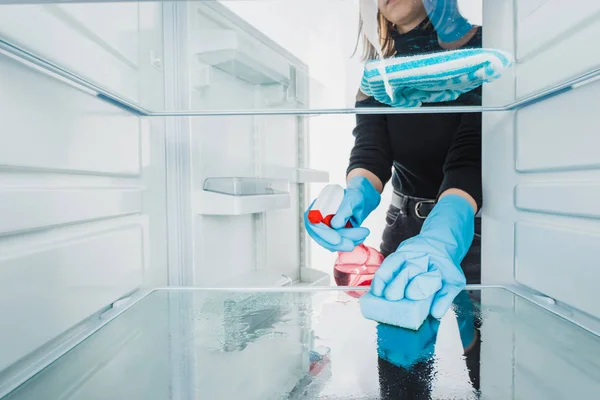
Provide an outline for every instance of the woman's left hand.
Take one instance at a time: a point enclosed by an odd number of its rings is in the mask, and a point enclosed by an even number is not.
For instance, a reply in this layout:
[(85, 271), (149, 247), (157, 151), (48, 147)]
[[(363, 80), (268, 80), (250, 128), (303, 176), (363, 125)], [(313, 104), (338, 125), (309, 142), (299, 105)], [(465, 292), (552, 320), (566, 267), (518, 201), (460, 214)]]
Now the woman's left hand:
[(475, 210), (469, 201), (460, 195), (453, 194), (442, 197), (427, 218), (420, 233), (416, 236), (401, 243), (396, 252), (386, 258), (374, 275), (371, 287), (372, 294), (394, 302), (404, 298), (411, 300), (422, 300), (434, 296), (430, 311), (431, 316), (439, 319), (443, 317), (450, 307), (454, 299), (465, 287), (466, 279), (460, 265), (471, 245), (474, 235), (474, 222)]

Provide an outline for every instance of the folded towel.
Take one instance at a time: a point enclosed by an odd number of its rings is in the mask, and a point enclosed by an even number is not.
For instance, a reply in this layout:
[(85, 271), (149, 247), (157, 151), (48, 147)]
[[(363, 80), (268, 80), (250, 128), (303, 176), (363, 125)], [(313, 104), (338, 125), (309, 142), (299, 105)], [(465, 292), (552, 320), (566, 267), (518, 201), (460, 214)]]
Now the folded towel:
[(365, 318), (373, 320), (382, 323), (408, 329), (418, 330), (429, 315), (431, 305), (433, 300), (433, 296), (424, 300), (415, 301), (404, 299), (397, 301), (389, 301), (384, 298), (375, 296), (370, 292), (363, 295), (360, 299), (360, 306), (361, 312)]
[[(359, 5), (363, 31), (367, 40), (373, 46), (381, 60), (384, 58), (380, 41), (378, 18), (379, 11), (378, 0), (360, 0)], [(394, 100), (394, 95), (392, 87), (389, 84), (389, 80), (383, 65), (376, 66), (383, 78), (383, 87), (388, 97)]]
[[(445, 51), (407, 57), (396, 57), (380, 60), (373, 60), (366, 63), (361, 83), (361, 90), (365, 95), (374, 97), (377, 101), (395, 107), (418, 107), (425, 103), (445, 102), (454, 100), (464, 93), (468, 92), (480, 86), (484, 83), (491, 82), (499, 78), (502, 70), (511, 66), (513, 62), (512, 56), (506, 52), (492, 49), (471, 48), (451, 51)], [(387, 93), (385, 87), (386, 77), (393, 91), (393, 100)], [(381, 72), (383, 68), (386, 76), (382, 76)]]

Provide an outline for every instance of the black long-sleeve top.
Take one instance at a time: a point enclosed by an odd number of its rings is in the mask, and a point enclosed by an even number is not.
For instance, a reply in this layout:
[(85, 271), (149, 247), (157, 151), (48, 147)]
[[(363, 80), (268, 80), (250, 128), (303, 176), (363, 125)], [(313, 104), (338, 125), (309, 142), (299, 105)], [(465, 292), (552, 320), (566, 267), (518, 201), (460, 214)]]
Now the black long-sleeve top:
[[(393, 190), (409, 196), (435, 199), (444, 191), (451, 188), (462, 189), (473, 197), (480, 209), (482, 202), (481, 161), (481, 113), (448, 113), (446, 114), (383, 114), (379, 115), (361, 114), (356, 115), (357, 124), (353, 131), (355, 143), (351, 152), (348, 172), (356, 168), (363, 168), (375, 174), (384, 185), (392, 178)], [(393, 33), (397, 55), (410, 55), (441, 50), (434, 28), (426, 20), (415, 29), (405, 34)], [(440, 103), (427, 103), (422, 106), (432, 106), (481, 105), (481, 87), (461, 96), (456, 101)], [(390, 107), (371, 98), (356, 102), (356, 107)], [(464, 47), (481, 47), (481, 27), (478, 32)]]

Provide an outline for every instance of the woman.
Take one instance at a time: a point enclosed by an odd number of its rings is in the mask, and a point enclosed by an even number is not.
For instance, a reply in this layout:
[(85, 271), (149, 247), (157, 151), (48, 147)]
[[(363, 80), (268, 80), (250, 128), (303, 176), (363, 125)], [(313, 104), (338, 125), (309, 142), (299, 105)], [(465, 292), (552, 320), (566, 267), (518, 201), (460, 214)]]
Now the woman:
[[(386, 258), (374, 277), (371, 288), (373, 294), (391, 301), (406, 299), (416, 301), (434, 297), (429, 313), (435, 318), (441, 319), (466, 283), (480, 283), (480, 260), (479, 219), (475, 217), (482, 204), (481, 167), (481, 115), (477, 113), (356, 115), (357, 123), (353, 133), (355, 141), (347, 171), (347, 186), (344, 199), (329, 227), (306, 223), (307, 231), (316, 242), (331, 251), (350, 251), (365, 240), (370, 231), (360, 225), (379, 204), (384, 185), (391, 179), (394, 193), (387, 215), (380, 251)], [(467, 47), (481, 47), (481, 28), (470, 26), (458, 12), (455, 0), (379, 0), (378, 26), (384, 57), (402, 56)], [(481, 105), (479, 89), (463, 95), (453, 102), (428, 105)], [(387, 107), (359, 91), (356, 107)], [(387, 310), (369, 310), (371, 319), (390, 320), (390, 315), (379, 315)], [(365, 41), (364, 59), (376, 58), (376, 50)], [(353, 228), (344, 228), (349, 220)]]
[[(350, 251), (365, 240), (370, 230), (359, 226), (379, 204), (384, 185), (391, 179), (394, 192), (380, 249), (386, 259), (376, 273), (372, 285), (372, 292), (389, 300), (426, 298), (435, 295), (431, 311), (433, 317), (440, 319), (449, 308), (455, 296), (464, 288), (465, 282), (480, 283), (480, 242), (474, 231), (479, 229), (479, 219), (474, 218), (482, 203), (481, 170), (481, 115), (477, 113), (446, 113), (442, 114), (357, 114), (357, 123), (353, 132), (355, 144), (351, 152), (344, 199), (331, 223), (332, 228), (322, 225), (305, 224), (309, 235), (318, 243), (331, 251)], [(481, 47), (480, 27), (472, 27), (458, 15), (450, 19), (445, 15), (442, 20), (461, 21), (462, 27), (443, 30), (451, 33), (440, 38), (421, 0), (379, 0), (379, 28), (384, 56), (410, 55), (452, 48), (458, 45)], [(480, 89), (462, 95), (452, 102), (429, 105), (481, 104)], [(356, 107), (388, 107), (358, 92)], [(368, 43), (363, 54), (367, 58), (374, 57), (375, 51)], [(441, 15), (438, 8), (434, 7), (429, 14)], [(444, 8), (450, 3), (438, 1)], [(344, 228), (349, 220), (353, 228)], [(457, 13), (455, 0), (451, 4)]]

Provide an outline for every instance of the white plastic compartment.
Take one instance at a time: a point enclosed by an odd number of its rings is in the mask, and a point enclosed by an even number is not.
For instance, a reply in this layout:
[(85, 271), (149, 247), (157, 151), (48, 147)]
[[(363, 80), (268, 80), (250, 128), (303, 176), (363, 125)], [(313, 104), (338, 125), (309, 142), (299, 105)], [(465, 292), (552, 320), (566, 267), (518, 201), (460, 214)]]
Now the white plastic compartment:
[[(150, 246), (150, 237), (160, 240), (161, 218), (167, 210), (152, 205), (160, 203), (160, 198), (144, 198), (145, 194), (163, 191), (161, 179), (151, 180), (156, 169), (165, 169), (158, 157), (149, 158), (144, 149), (159, 150), (156, 126), (142, 128), (140, 118), (2, 55), (0, 59), (0, 118), (4, 122), (0, 134), (0, 287), (0, 303), (5, 311), (0, 322), (2, 345), (0, 353), (0, 369), (4, 372), (7, 367), (29, 355), (40, 346), (57, 337), (121, 297), (146, 285), (165, 284), (166, 267), (160, 256), (160, 246)], [(151, 226), (158, 229), (155, 234), (148, 231)]]
[(290, 195), (287, 181), (277, 181), (264, 179), (244, 178), (207, 178), (204, 184), (204, 190), (194, 193), (194, 209), (198, 214), (211, 215), (235, 215), (250, 214), (290, 207)]
[(266, 195), (264, 196), (283, 194), (289, 193), (289, 185), (287, 181), (281, 180), (275, 180), (255, 178), (250, 178), (233, 177), (229, 178), (207, 178), (204, 182), (204, 191), (232, 196), (249, 196)]
[[(200, 61), (235, 77), (256, 85), (288, 85), (290, 78), (290, 67), (288, 62), (273, 50), (265, 46), (234, 30), (222, 29), (205, 29), (190, 31), (191, 43), (191, 51)], [(207, 37), (213, 37), (211, 41), (203, 40)]]

